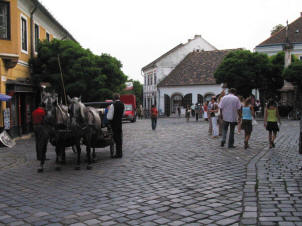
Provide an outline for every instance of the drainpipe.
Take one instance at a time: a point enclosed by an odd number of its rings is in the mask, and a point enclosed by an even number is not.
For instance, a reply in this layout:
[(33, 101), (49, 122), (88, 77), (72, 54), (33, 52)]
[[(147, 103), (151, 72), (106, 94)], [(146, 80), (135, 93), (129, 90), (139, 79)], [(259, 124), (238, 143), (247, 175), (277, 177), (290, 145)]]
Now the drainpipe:
[(34, 27), (33, 20), (33, 15), (35, 12), (37, 8), (37, 4), (35, 2), (35, 5), (33, 9), (30, 14), (30, 33), (31, 49), (31, 58), (35, 57), (34, 56), (34, 32), (33, 25)]

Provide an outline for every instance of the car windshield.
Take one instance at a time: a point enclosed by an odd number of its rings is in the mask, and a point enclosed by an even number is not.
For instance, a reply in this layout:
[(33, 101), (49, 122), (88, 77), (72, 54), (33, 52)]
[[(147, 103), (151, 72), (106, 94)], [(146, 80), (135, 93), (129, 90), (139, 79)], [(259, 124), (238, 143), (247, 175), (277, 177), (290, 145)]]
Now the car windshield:
[(126, 103), (125, 107), (125, 111), (132, 111), (132, 105), (127, 105)]

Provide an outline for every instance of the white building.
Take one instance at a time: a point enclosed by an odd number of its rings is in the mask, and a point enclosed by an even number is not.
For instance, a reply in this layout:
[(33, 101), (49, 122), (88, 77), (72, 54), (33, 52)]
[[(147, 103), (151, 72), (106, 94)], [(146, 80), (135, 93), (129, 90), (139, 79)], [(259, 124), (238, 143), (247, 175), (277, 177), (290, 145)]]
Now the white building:
[(171, 114), (175, 113), (178, 106), (182, 108), (198, 103), (202, 103), (210, 100), (212, 96), (220, 94), (222, 90), (222, 84), (216, 84), (216, 81), (214, 77), (214, 73), (224, 58), (231, 50), (223, 50), (203, 51), (195, 50), (187, 55), (175, 68), (171, 73), (158, 83), (158, 108), (161, 113), (168, 116)]
[(159, 98), (157, 95), (157, 84), (165, 78), (188, 54), (194, 51), (201, 50), (207, 51), (210, 50), (216, 50), (216, 48), (201, 37), (201, 35), (195, 35), (194, 39), (189, 39), (187, 43), (183, 44), (182, 43), (178, 45), (152, 62), (142, 68), (142, 73), (144, 77), (144, 85), (143, 89), (144, 101), (143, 100), (144, 109), (150, 110), (152, 104), (156, 104), (158, 107), (158, 102)]

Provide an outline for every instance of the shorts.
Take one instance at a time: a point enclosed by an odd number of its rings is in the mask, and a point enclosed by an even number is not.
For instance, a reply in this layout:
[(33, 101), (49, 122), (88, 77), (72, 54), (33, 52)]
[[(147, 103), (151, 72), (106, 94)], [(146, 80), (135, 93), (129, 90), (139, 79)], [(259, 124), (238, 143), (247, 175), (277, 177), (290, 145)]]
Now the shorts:
[(246, 132), (244, 133), (251, 134), (252, 130), (252, 120), (248, 120), (244, 119), (242, 121), (241, 129), (245, 131)]
[(278, 123), (276, 122), (267, 122), (266, 130), (275, 132), (279, 131)]

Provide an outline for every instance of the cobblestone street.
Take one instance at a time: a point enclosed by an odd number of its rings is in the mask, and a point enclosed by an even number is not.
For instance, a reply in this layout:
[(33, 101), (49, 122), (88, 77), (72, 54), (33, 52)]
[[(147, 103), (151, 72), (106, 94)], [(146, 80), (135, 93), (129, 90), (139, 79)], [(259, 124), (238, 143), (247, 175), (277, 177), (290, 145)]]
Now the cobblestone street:
[[(34, 139), (20, 140), (13, 149), (0, 148), (0, 225), (141, 225), (302, 225), (302, 173), (299, 169), (302, 165), (302, 156), (298, 152), (299, 121), (284, 121), (276, 141), (276, 148), (268, 149), (268, 135), (261, 120), (254, 128), (250, 142), (250, 149), (243, 149), (243, 132), (235, 135), (235, 148), (220, 147), (220, 139), (214, 139), (208, 136), (208, 122), (191, 120), (188, 124), (184, 118), (159, 118), (157, 130), (152, 132), (150, 120), (139, 120), (135, 123), (123, 123), (124, 141), (124, 158), (111, 160), (109, 148), (97, 149), (97, 163), (93, 164), (93, 170), (86, 170), (84, 160), (79, 171), (74, 170), (76, 156), (71, 149), (67, 149), (67, 164), (63, 166), (61, 171), (55, 171), (55, 149), (49, 144), (47, 156), (50, 160), (46, 162), (44, 173), (37, 173), (39, 162), (35, 160)], [(85, 149), (82, 145), (82, 159), (85, 158)]]

